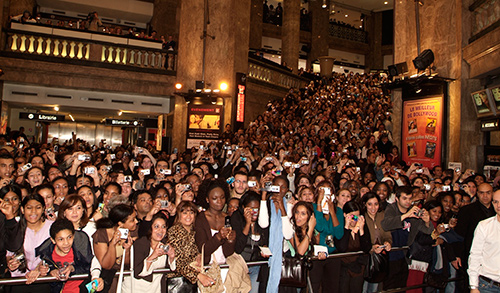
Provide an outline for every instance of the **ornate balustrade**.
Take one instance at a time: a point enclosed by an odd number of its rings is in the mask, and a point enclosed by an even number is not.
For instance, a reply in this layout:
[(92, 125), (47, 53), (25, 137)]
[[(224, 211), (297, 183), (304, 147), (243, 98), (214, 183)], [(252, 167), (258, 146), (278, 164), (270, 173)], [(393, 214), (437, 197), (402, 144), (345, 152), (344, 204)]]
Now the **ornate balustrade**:
[(357, 42), (366, 43), (367, 43), (367, 32), (360, 30), (343, 26), (331, 23), (330, 22), (329, 31), (330, 36), (338, 38)]
[[(148, 70), (157, 70), (163, 73), (175, 74), (176, 66), (176, 52), (161, 50), (161, 43), (138, 40), (112, 36), (105, 36), (91, 33), (74, 31), (75, 38), (71, 36), (72, 31), (52, 28), (35, 27), (36, 31), (28, 30), (10, 29), (6, 30), (7, 40), (4, 52), (19, 54), (21, 58), (34, 58), (54, 62), (67, 62), (71, 60), (83, 66), (82, 62), (96, 62), (110, 66), (120, 66), (120, 69), (131, 70), (143, 69)], [(22, 28), (33, 28), (28, 25)]]
[(297, 88), (303, 87), (310, 80), (297, 75), (277, 64), (273, 65), (258, 57), (249, 56), (249, 62), (248, 77), (258, 81), (273, 85), (282, 87), (287, 89), (292, 87)]

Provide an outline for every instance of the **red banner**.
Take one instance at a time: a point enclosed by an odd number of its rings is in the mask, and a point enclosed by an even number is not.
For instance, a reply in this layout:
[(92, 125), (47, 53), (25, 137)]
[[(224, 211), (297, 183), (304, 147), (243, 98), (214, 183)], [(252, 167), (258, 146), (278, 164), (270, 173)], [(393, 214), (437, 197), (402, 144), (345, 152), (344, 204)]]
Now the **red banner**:
[(426, 167), (431, 168), (437, 165), (441, 165), (443, 114), (443, 99), (441, 95), (437, 97), (432, 97), (415, 100), (405, 101), (403, 105), (403, 110), (402, 153), (403, 159), (407, 164), (420, 163)]
[(237, 104), (236, 121), (239, 122), (244, 122), (245, 106), (245, 85), (240, 85), (242, 84), (238, 85)]

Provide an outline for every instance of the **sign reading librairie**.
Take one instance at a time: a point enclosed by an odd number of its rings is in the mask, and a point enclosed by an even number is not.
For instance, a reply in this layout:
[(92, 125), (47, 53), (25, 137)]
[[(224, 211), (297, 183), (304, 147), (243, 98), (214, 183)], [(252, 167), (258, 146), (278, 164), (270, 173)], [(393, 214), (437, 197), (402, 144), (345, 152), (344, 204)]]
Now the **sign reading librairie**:
[(443, 122), (443, 97), (439, 96), (413, 100), (405, 101), (403, 107), (402, 144), (402, 148), (403, 160), (409, 164), (416, 163), (421, 163), (426, 167), (431, 168), (441, 163), (442, 132)]
[(39, 121), (46, 121), (51, 122), (65, 121), (65, 116), (63, 115), (49, 114), (29, 113), (24, 112), (20, 112), (19, 115), (19, 119), (25, 119)]

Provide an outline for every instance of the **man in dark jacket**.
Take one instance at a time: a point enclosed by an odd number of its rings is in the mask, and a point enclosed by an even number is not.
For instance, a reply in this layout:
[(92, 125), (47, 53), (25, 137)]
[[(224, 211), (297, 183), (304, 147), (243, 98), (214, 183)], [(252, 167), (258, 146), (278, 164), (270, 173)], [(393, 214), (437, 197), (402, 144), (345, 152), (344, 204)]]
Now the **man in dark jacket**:
[[(419, 231), (427, 234), (431, 234), (434, 228), (430, 223), (429, 213), (415, 205), (412, 206), (412, 189), (409, 187), (398, 187), (396, 191), (396, 202), (388, 206), (385, 211), (385, 216), (381, 223), (383, 230), (387, 231), (391, 231), (393, 241), (392, 246), (395, 247), (409, 246), (414, 243), (415, 238)], [(384, 290), (398, 288), (402, 288), (406, 286), (408, 274), (408, 264), (403, 250), (389, 253), (389, 271), (387, 280), (384, 281)]]

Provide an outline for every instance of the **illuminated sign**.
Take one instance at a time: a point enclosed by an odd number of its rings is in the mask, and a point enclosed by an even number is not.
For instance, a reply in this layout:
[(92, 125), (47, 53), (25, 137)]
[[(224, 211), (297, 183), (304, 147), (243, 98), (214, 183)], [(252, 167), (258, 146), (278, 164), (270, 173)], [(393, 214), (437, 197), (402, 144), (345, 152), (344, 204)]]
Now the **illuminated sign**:
[(404, 101), (403, 106), (402, 156), (404, 161), (408, 164), (416, 163), (420, 163), (429, 168), (441, 165), (441, 159), (443, 116), (443, 97), (440, 96), (422, 98), (417, 100)]
[(497, 120), (487, 120), (489, 121), (485, 121), (481, 122), (481, 130), (483, 131), (487, 131), (498, 130), (499, 128), (499, 121)]
[(241, 85), (238, 85), (237, 103), (237, 107), (236, 120), (238, 122), (244, 122), (245, 102), (245, 91), (246, 87), (247, 86), (239, 84)]
[(234, 95), (232, 102), (235, 107), (233, 107), (232, 118), (235, 124), (236, 129), (242, 127), (245, 119), (245, 114), (246, 92), (246, 74), (238, 72), (236, 74), (236, 85)]
[(110, 119), (106, 119), (106, 120), (105, 124), (108, 125), (115, 126), (134, 127), (138, 127), (142, 125), (142, 122), (138, 120), (128, 120)]
[(51, 122), (64, 121), (66, 116), (62, 115), (47, 114), (31, 113), (21, 112), (20, 114), (19, 112), (19, 119), (24, 119), (38, 121), (49, 121), (47, 122), (53, 121)]
[(187, 139), (187, 148), (190, 148), (194, 146), (199, 146), (201, 141), (207, 142), (218, 140), (221, 132), (221, 119), (223, 119), (222, 106), (220, 105), (193, 105), (188, 103)]

